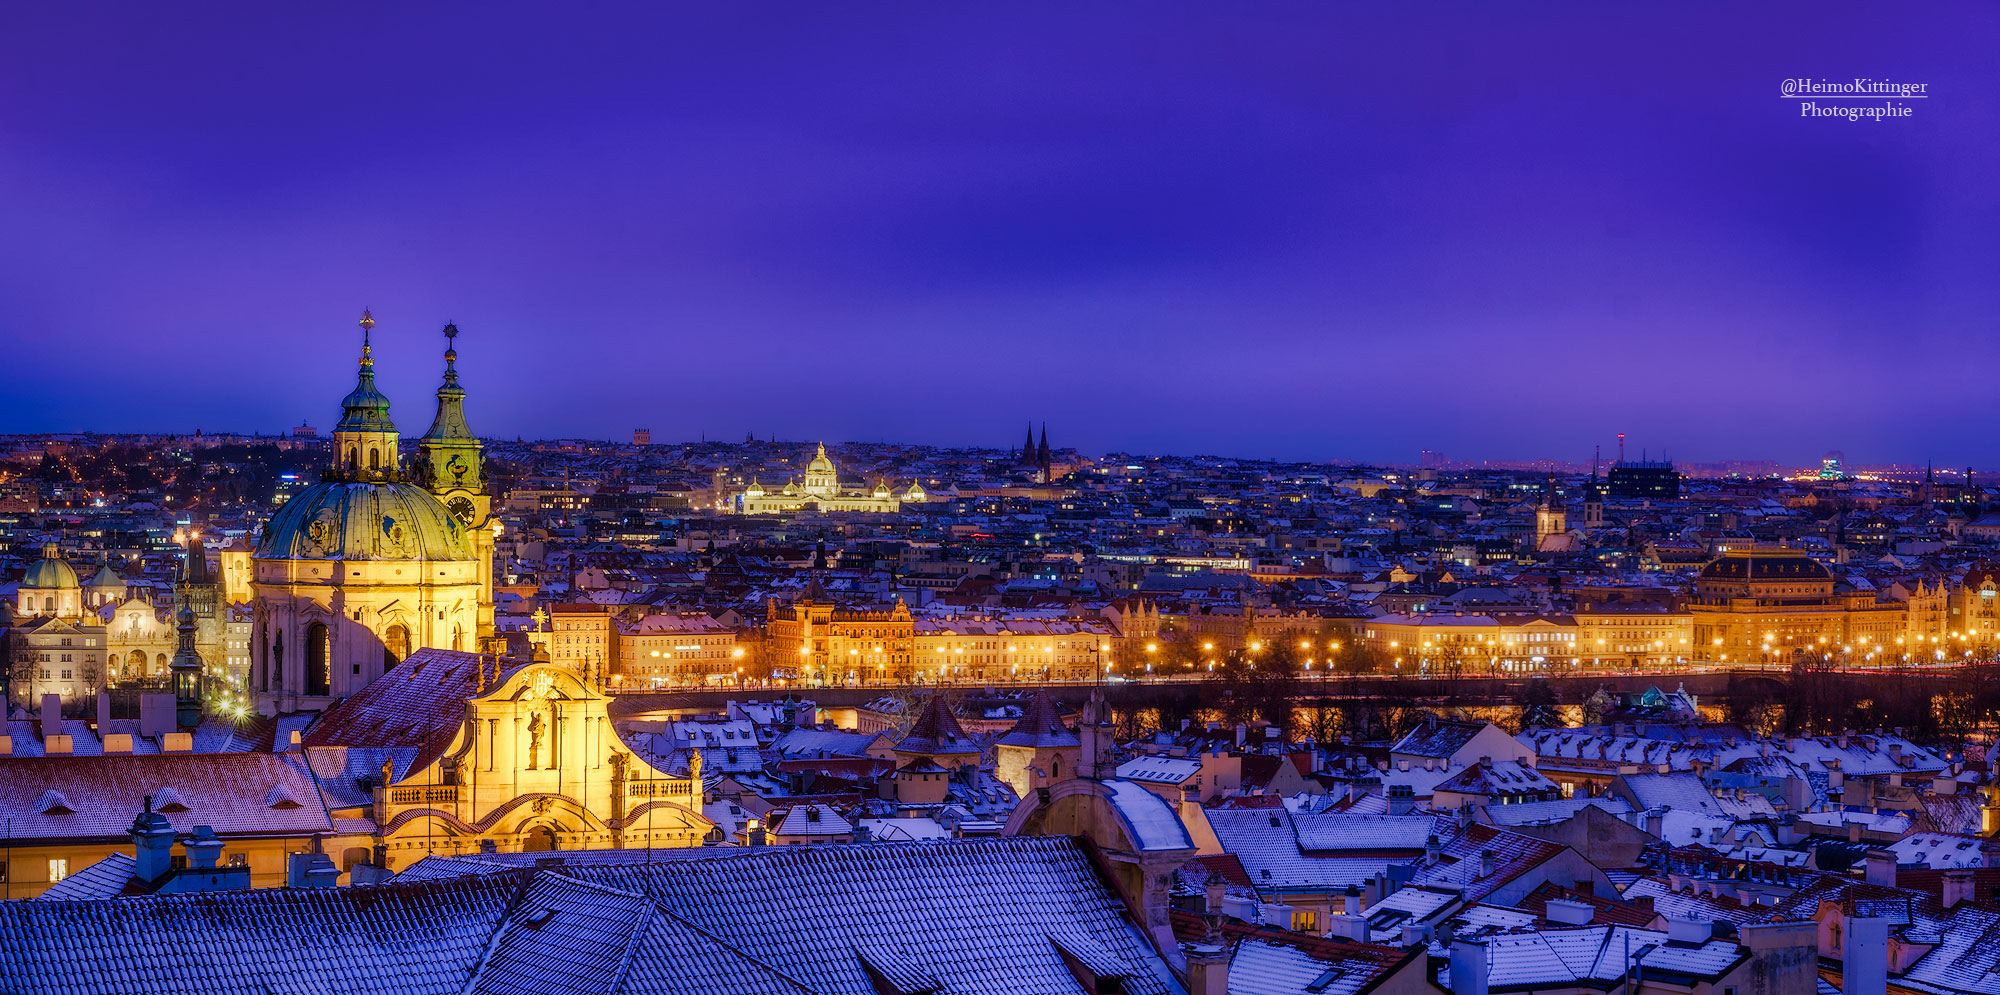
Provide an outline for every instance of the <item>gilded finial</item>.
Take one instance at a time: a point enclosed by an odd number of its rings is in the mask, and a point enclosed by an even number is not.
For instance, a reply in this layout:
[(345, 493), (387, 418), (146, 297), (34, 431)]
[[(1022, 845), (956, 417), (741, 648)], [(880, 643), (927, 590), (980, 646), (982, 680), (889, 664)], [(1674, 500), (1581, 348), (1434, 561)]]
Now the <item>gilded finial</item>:
[(362, 356), (360, 361), (362, 366), (372, 366), (372, 356), (371, 335), (375, 322), (369, 309), (365, 308), (359, 324), (364, 333), (364, 343)]

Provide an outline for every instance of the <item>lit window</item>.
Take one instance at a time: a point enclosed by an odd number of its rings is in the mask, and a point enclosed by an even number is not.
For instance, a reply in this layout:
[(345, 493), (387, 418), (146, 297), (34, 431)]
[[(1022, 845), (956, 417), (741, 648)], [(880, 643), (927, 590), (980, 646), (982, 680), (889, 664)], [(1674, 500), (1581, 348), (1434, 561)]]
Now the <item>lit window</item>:
[(52, 884), (57, 883), (65, 879), (69, 872), (67, 858), (53, 858), (48, 860), (48, 881)]

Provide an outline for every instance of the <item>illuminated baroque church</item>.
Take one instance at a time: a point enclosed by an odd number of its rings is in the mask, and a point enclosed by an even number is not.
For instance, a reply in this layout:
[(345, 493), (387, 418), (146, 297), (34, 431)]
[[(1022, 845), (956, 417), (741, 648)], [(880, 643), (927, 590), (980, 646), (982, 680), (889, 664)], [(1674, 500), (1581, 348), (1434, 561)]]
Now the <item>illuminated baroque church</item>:
[(418, 442), (417, 467), (404, 469), (388, 400), (375, 386), (370, 337), (374, 321), (366, 311), (360, 321), (364, 336), (356, 387), (342, 400), (343, 414), (333, 433), (333, 454), (320, 482), (290, 498), (269, 521), (252, 555), (251, 582), (253, 609), (251, 685), (265, 713), (321, 709), (360, 690), (419, 647), (474, 651), (493, 636), (491, 553), (495, 526), (485, 484), (481, 445), (467, 426), (455, 364), (455, 326), (447, 326), (446, 370), (432, 427)]

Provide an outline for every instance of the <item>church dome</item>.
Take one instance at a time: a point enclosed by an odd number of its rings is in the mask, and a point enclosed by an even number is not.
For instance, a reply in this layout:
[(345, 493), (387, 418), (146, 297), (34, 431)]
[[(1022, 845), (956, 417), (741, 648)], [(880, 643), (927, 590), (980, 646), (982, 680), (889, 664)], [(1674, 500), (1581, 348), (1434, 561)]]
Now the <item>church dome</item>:
[(78, 576), (69, 563), (63, 558), (57, 545), (51, 542), (43, 547), (43, 558), (28, 567), (19, 586), (23, 589), (60, 589), (80, 587)]
[(757, 480), (753, 477), (752, 481), (745, 492), (746, 496), (753, 497), (760, 497), (765, 494), (765, 490)]
[(826, 453), (825, 447), (822, 442), (818, 447), (816, 457), (808, 464), (807, 473), (817, 473), (834, 474), (836, 470), (835, 466)]
[(269, 522), (254, 554), (259, 559), (460, 561), (474, 559), (466, 529), (432, 494), (417, 485), (400, 482), (369, 483), (328, 481), (309, 487), (289, 500)]

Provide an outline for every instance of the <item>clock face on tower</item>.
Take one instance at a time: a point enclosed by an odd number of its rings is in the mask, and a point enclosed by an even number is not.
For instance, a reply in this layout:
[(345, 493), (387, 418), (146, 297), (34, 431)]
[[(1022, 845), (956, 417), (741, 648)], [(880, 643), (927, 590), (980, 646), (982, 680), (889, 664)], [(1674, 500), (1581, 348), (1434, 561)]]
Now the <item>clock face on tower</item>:
[(463, 494), (450, 499), (447, 506), (451, 513), (463, 523), (468, 525), (472, 524), (475, 513), (475, 508), (471, 500)]

